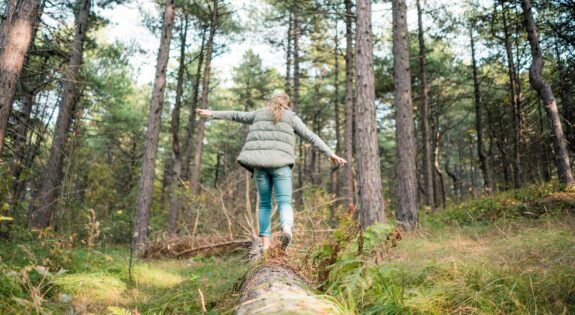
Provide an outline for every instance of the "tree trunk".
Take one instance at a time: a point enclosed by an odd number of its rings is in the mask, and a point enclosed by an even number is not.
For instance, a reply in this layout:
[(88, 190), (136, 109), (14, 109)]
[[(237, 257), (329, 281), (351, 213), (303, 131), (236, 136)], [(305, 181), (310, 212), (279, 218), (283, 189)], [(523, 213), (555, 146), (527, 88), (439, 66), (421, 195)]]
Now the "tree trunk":
[[(551, 177), (550, 164), (549, 159), (550, 161), (548, 146), (545, 146), (543, 150), (540, 150), (541, 156), (541, 163), (539, 163), (539, 169), (544, 181), (546, 182), (550, 181)], [(551, 135), (546, 135), (544, 128), (544, 122), (542, 105), (542, 101), (539, 101), (537, 107), (538, 113), (538, 117), (539, 131), (544, 143), (552, 142)], [(544, 164), (541, 168), (540, 164)]]
[(572, 91), (573, 86), (569, 83), (572, 82), (572, 78), (568, 79), (570, 75), (565, 69), (565, 61), (561, 57), (558, 44), (556, 42), (555, 47), (555, 51), (557, 62), (557, 85), (559, 89), (559, 94), (561, 101), (561, 113), (563, 117), (563, 121), (565, 124), (565, 136), (568, 147), (572, 153), (575, 153), (575, 130), (574, 126), (575, 120), (575, 102), (573, 98)]
[(206, 34), (206, 27), (202, 31), (202, 38), (197, 64), (196, 73), (194, 79), (194, 84), (193, 93), (191, 101), (190, 112), (186, 129), (186, 136), (183, 151), (183, 169), (182, 173), (186, 179), (190, 177), (189, 171), (190, 163), (192, 155), (194, 129), (195, 125), (195, 119), (196, 115), (195, 111), (197, 107), (199, 94), (200, 81), (203, 63), (204, 63)]
[(532, 8), (530, 0), (522, 0), (521, 4), (524, 13), (525, 23), (528, 33), (528, 39), (531, 47), (532, 61), (529, 74), (531, 86), (536, 90), (543, 101), (548, 115), (549, 122), (553, 137), (552, 138), (556, 166), (561, 183), (569, 187), (575, 184), (571, 170), (569, 156), (567, 150), (561, 122), (557, 107), (556, 101), (551, 88), (547, 82), (542, 79), (541, 74), (544, 64), (544, 60), (539, 41), (539, 38), (532, 12)]
[[(21, 101), (22, 103), (22, 111), (20, 114), (15, 132), (14, 145), (12, 164), (12, 174), (15, 180), (13, 186), (13, 193), (12, 200), (18, 203), (23, 195), (27, 182), (27, 178), (21, 178), (21, 175), (25, 169), (26, 146), (27, 142), (29, 124), (36, 95), (43, 83), (35, 87), (30, 87), (28, 82), (21, 80), (20, 83), (22, 91)], [(34, 23), (31, 40), (31, 45), (33, 48), (38, 31), (37, 25), (41, 14), (45, 5), (45, 1), (42, 1), (39, 10), (39, 15)], [(26, 69), (30, 59), (30, 54), (27, 54), (24, 63), (23, 76), (27, 77), (30, 75)], [(49, 57), (47, 54), (42, 61), (44, 61), (41, 67), (41, 72), (49, 67)]]
[[(292, 22), (293, 48), (292, 55), (293, 53), (293, 96), (291, 100), (292, 104), (292, 110), (303, 119), (302, 113), (299, 113), (300, 93), (300, 57), (299, 52), (300, 48), (299, 44), (300, 40), (300, 31), (298, 3), (296, 2), (291, 6)], [(303, 204), (303, 193), (301, 190), (303, 186), (303, 169), (305, 166), (305, 160), (303, 154), (302, 141), (298, 138), (298, 145), (299, 157), (297, 163), (297, 172), (298, 176), (297, 187), (298, 192), (297, 197), (298, 203)]]
[[(461, 191), (462, 191), (461, 187), (462, 183), (461, 182), (461, 178), (459, 172), (455, 171), (451, 169), (450, 160), (450, 156), (449, 153), (446, 157), (445, 162), (445, 169), (448, 176), (452, 179), (453, 183), (453, 190), (455, 197), (455, 198), (458, 202), (461, 198)], [(449, 151), (449, 147), (447, 147), (447, 151)]]
[(66, 72), (65, 79), (62, 86), (62, 97), (58, 116), (54, 133), (52, 138), (52, 145), (46, 168), (39, 193), (38, 203), (35, 208), (32, 214), (32, 226), (39, 228), (44, 228), (50, 225), (52, 214), (57, 205), (57, 201), (59, 193), (59, 187), (62, 177), (62, 169), (64, 158), (64, 151), (68, 136), (68, 131), (73, 114), (75, 105), (77, 101), (77, 84), (79, 77), (80, 68), (83, 61), (83, 51), (86, 35), (89, 25), (89, 17), (91, 0), (78, 0), (78, 12), (76, 18), (75, 34), (70, 53), (69, 62)]
[(171, 180), (168, 191), (170, 196), (168, 222), (168, 233), (175, 234), (177, 225), (179, 206), (178, 190), (182, 167), (182, 157), (180, 145), (180, 139), (179, 135), (180, 131), (180, 117), (183, 89), (184, 75), (186, 64), (186, 44), (188, 25), (188, 16), (184, 14), (180, 34), (180, 55), (179, 66), (177, 75), (176, 94), (175, 102), (171, 120), (172, 146), (172, 171)]
[(484, 181), (484, 189), (487, 194), (490, 194), (493, 190), (490, 166), (484, 149), (483, 138), (483, 131), (481, 107), (480, 88), (476, 58), (475, 49), (475, 43), (473, 35), (473, 27), (470, 27), (470, 38), (471, 44), (472, 66), (473, 73), (474, 95), (475, 123), (477, 137), (477, 150)]
[(293, 82), (293, 87), (292, 108), (295, 113), (299, 114), (300, 91), (300, 59), (299, 52), (300, 46), (299, 46), (301, 31), (299, 23), (299, 13), (297, 1), (293, 6), (292, 10), (293, 18), (292, 22), (293, 42), (293, 61), (294, 65)]
[(26, 182), (22, 175), (25, 169), (24, 164), (25, 159), (28, 130), (28, 126), (36, 93), (33, 91), (25, 91), (22, 96), (22, 105), (21, 120), (17, 127), (16, 134), (13, 157), (12, 160), (12, 174), (14, 178), (12, 201), (14, 202), (18, 202), (24, 191)]
[[(210, 76), (214, 37), (217, 29), (218, 15), (218, 0), (213, 0), (212, 17), (211, 15), (210, 30), (207, 45), (204, 73), (202, 80), (202, 94), (200, 104), (200, 108), (207, 108), (208, 103)], [(198, 123), (197, 134), (194, 153), (194, 164), (192, 170), (190, 187), (192, 194), (198, 194), (200, 185), (201, 161), (205, 129), (205, 118), (200, 118)]]
[(422, 12), (420, 0), (417, 0), (418, 24), (419, 57), (421, 89), (421, 97), (420, 112), (423, 152), (423, 170), (424, 184), (425, 204), (431, 207), (433, 213), (435, 205), (433, 190), (433, 179), (431, 153), (431, 147), (429, 121), (429, 102), (428, 97), (429, 87), (427, 79), (426, 58), (426, 49), (424, 37), (424, 33), (422, 19)]
[(575, 153), (575, 129), (573, 124), (575, 123), (575, 102), (571, 90), (572, 86), (565, 81), (562, 81), (560, 85), (560, 95), (562, 103), (562, 112), (565, 123), (567, 124), (566, 129), (566, 136), (567, 144), (571, 151)]
[(353, 32), (352, 27), (353, 23), (352, 0), (345, 0), (346, 14), (345, 23), (346, 21), (346, 42), (345, 65), (345, 123), (344, 136), (345, 158), (348, 162), (344, 167), (344, 174), (345, 180), (343, 188), (345, 199), (346, 197), (348, 203), (354, 203), (354, 186), (353, 169), (354, 165), (353, 156), (353, 133), (354, 111), (353, 88)]
[[(498, 159), (501, 165), (501, 169), (503, 174), (503, 182), (494, 180), (494, 189), (498, 187), (501, 190), (507, 190), (511, 187), (512, 177), (509, 158), (506, 150), (507, 144), (506, 136), (507, 134), (500, 123), (496, 125), (496, 121), (500, 122), (504, 119), (500, 116), (494, 118), (491, 111), (489, 107), (485, 107), (485, 109), (487, 114), (489, 130), (490, 137), (495, 144), (499, 152), (500, 156)], [(500, 183), (497, 187), (496, 182)], [(499, 130), (499, 136), (497, 133)]]
[[(394, 100), (396, 127), (396, 168), (397, 220), (398, 224), (409, 230), (415, 229), (418, 221), (417, 214), (417, 184), (414, 130), (413, 125), (413, 113), (411, 94), (411, 79), (409, 59), (409, 50), (406, 12), (407, 8), (404, 0), (397, 0), (392, 2), (393, 22), (393, 48), (394, 70)], [(420, 41), (422, 35), (420, 32)]]
[(6, 38), (10, 29), (12, 19), (13, 19), (16, 6), (17, 6), (18, 0), (7, 0), (5, 6), (5, 11), (3, 15), (4, 18), (0, 24), (0, 50), (2, 50), (5, 44)]
[(520, 150), (522, 128), (521, 127), (521, 111), (518, 93), (517, 80), (518, 80), (514, 62), (507, 20), (507, 11), (505, 5), (502, 4), (502, 15), (504, 38), (503, 38), (507, 59), (511, 105), (513, 109), (514, 130), (513, 147), (514, 151), (513, 164), (513, 182), (516, 189), (521, 187), (521, 173)]
[(159, 138), (161, 121), (161, 115), (164, 99), (164, 93), (166, 82), (166, 71), (169, 55), (175, 11), (175, 0), (166, 0), (159, 51), (157, 60), (155, 78), (149, 115), (148, 118), (148, 130), (146, 136), (145, 146), (141, 170), (142, 168), (136, 207), (136, 212), (134, 238), (134, 242), (139, 251), (144, 246), (147, 239), (150, 211), (152, 203), (155, 168)]
[(288, 20), (287, 38), (286, 57), (286, 71), (285, 75), (284, 88), (285, 92), (289, 95), (291, 92), (291, 79), (290, 75), (291, 71), (291, 61), (292, 55), (291, 57), (292, 49), (292, 13), (290, 12), (287, 14), (289, 15)]
[[(335, 125), (336, 147), (336, 154), (341, 155), (341, 147), (340, 126), (340, 122), (339, 87), (340, 83), (339, 78), (339, 39), (337, 33), (337, 20), (335, 27), (336, 33), (334, 38), (335, 46), (335, 52), (334, 75), (334, 115)], [(337, 195), (338, 195), (338, 183), (337, 168), (332, 168), (331, 175), (331, 193)]]
[(437, 112), (434, 121), (434, 125), (432, 129), (434, 137), (433, 140), (433, 148), (432, 155), (434, 170), (434, 200), (439, 207), (444, 207), (446, 202), (443, 173), (440, 166), (440, 150), (441, 134), (439, 131), (439, 121)]
[(381, 174), (377, 136), (376, 121), (373, 64), (373, 50), (371, 16), (371, 0), (358, 0), (357, 5), (356, 32), (356, 72), (357, 76), (356, 89), (357, 101), (356, 126), (357, 130), (356, 135), (359, 177), (359, 196), (360, 222), (363, 229), (373, 224), (384, 222), (384, 206), (382, 193)]
[(12, 1), (8, 1), (7, 11), (8, 15), (7, 19), (3, 21), (0, 27), (0, 122), (0, 153), (2, 153), (8, 121), (16, 88), (31, 41), (32, 35), (40, 4), (40, 0), (21, 0), (18, 5)]

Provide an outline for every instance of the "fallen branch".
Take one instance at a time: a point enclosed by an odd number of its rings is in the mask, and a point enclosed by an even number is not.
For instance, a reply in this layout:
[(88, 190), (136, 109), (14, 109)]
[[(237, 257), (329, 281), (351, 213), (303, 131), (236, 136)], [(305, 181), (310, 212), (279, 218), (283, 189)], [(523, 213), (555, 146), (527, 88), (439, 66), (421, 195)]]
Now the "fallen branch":
[(191, 254), (195, 254), (200, 251), (219, 248), (228, 246), (232, 246), (236, 248), (238, 247), (242, 247), (246, 248), (251, 246), (252, 242), (251, 240), (236, 240), (234, 241), (230, 241), (214, 244), (210, 244), (203, 246), (186, 250), (175, 254), (176, 257), (179, 258), (184, 255)]

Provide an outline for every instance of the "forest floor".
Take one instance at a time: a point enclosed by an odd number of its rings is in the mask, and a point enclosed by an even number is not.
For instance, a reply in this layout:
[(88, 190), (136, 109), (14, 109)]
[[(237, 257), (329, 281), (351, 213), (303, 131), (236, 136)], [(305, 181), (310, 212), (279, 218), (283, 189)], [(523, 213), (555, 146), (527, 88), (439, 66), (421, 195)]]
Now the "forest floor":
[[(560, 192), (553, 186), (548, 185), (513, 191), (450, 206), (435, 215), (421, 215), (421, 229), (416, 232), (403, 234), (396, 247), (387, 250), (381, 260), (374, 262), (370, 257), (373, 253), (367, 236), (365, 257), (356, 255), (357, 239), (350, 240), (333, 266), (322, 290), (334, 298), (343, 309), (362, 314), (571, 314), (575, 312), (575, 194)], [(241, 253), (176, 260), (135, 260), (129, 270), (129, 250), (121, 247), (102, 247), (91, 250), (80, 246), (66, 247), (57, 235), (42, 235), (33, 239), (0, 243), (0, 314), (50, 313), (59, 314), (74, 310), (68, 314), (84, 313), (105, 314), (201, 314), (204, 305), (208, 314), (232, 313), (239, 294), (231, 289), (249, 268)], [(303, 255), (307, 250), (296, 246), (293, 255)], [(295, 235), (294, 244), (302, 241)], [(62, 265), (67, 269), (58, 271)]]

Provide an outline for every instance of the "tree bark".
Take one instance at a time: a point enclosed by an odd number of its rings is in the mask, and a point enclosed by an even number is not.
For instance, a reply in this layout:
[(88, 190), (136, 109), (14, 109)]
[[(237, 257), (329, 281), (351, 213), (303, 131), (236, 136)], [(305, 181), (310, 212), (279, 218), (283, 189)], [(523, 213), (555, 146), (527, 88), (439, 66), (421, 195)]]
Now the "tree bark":
[(490, 166), (484, 149), (483, 138), (483, 129), (481, 105), (480, 88), (475, 49), (475, 42), (473, 34), (473, 27), (470, 27), (469, 32), (470, 30), (471, 51), (472, 59), (473, 81), (474, 87), (474, 99), (475, 121), (475, 125), (477, 137), (477, 151), (480, 162), (480, 165), (484, 180), (484, 189), (487, 194), (490, 194), (493, 190)]
[[(335, 125), (336, 147), (336, 154), (341, 155), (341, 147), (340, 126), (340, 122), (339, 87), (340, 83), (339, 78), (339, 38), (337, 34), (337, 20), (335, 26), (336, 33), (334, 39), (335, 47), (334, 57), (335, 55), (334, 70), (334, 117)], [(332, 168), (331, 175), (331, 193), (337, 195), (338, 193), (338, 177), (337, 168)]]
[(429, 87), (427, 79), (426, 56), (426, 49), (424, 37), (424, 33), (422, 19), (422, 10), (420, 0), (417, 0), (418, 24), (419, 59), (421, 87), (421, 95), (420, 114), (422, 138), (423, 150), (423, 170), (424, 184), (425, 204), (431, 207), (432, 213), (435, 209), (435, 206), (433, 190), (433, 179), (431, 153), (431, 146), (429, 120), (429, 99), (428, 95), (429, 91)]
[(440, 152), (441, 134), (439, 131), (439, 119), (437, 111), (434, 118), (433, 129), (432, 127), (434, 137), (433, 140), (433, 148), (432, 155), (434, 170), (434, 200), (439, 207), (444, 207), (446, 202), (445, 190), (443, 173), (440, 166)]
[(353, 156), (353, 133), (354, 111), (353, 86), (353, 32), (352, 27), (353, 23), (352, 0), (345, 0), (346, 14), (345, 13), (346, 33), (345, 73), (345, 123), (344, 136), (345, 158), (348, 162), (344, 167), (344, 174), (345, 180), (343, 190), (348, 203), (354, 203), (354, 186), (353, 169), (354, 165)]
[(292, 19), (293, 45), (293, 64), (294, 68), (293, 79), (293, 87), (292, 108), (295, 113), (299, 114), (300, 91), (300, 57), (299, 53), (300, 47), (299, 45), (301, 32), (299, 21), (299, 13), (298, 6), (297, 2), (295, 2), (292, 9), (293, 21)]
[(205, 27), (202, 31), (202, 38), (197, 64), (196, 73), (194, 79), (194, 84), (193, 93), (191, 101), (190, 112), (186, 129), (186, 136), (184, 144), (183, 153), (183, 169), (182, 173), (186, 179), (190, 177), (189, 170), (191, 158), (192, 157), (193, 139), (195, 124), (195, 119), (196, 115), (195, 111), (197, 107), (199, 100), (198, 101), (199, 93), (200, 81), (202, 69), (204, 63), (206, 34), (207, 34)]
[(7, 36), (11, 26), (11, 22), (14, 16), (15, 9), (17, 5), (18, 1), (19, 0), (7, 0), (5, 6), (5, 11), (3, 15), (4, 18), (0, 24), (0, 50), (4, 48), (6, 39)]
[[(330, 300), (316, 294), (314, 289), (309, 285), (303, 277), (290, 268), (281, 264), (259, 264), (255, 263), (262, 257), (257, 253), (258, 240), (252, 244), (252, 249), (249, 255), (254, 268), (245, 275), (243, 282), (234, 289), (239, 289), (240, 295), (239, 305), (236, 312), (237, 315), (255, 314), (268, 314), (272, 311), (277, 314), (300, 314), (304, 315), (327, 314), (332, 314), (337, 315), (348, 314)], [(287, 259), (280, 256), (279, 259)]]
[(558, 44), (557, 42), (555, 45), (555, 57), (557, 61), (557, 85), (559, 89), (559, 94), (561, 101), (561, 112), (565, 126), (565, 136), (568, 147), (572, 153), (575, 153), (575, 131), (574, 127), (575, 119), (575, 102), (573, 98), (572, 91), (573, 86), (569, 83), (573, 81), (573, 77), (565, 68), (565, 60), (562, 60)]
[[(293, 58), (293, 96), (291, 100), (292, 106), (292, 110), (303, 119), (303, 113), (299, 113), (300, 101), (300, 40), (301, 32), (298, 2), (297, 1), (292, 4), (291, 10), (292, 18), (293, 52), (292, 50)], [(303, 147), (301, 139), (298, 138), (297, 143), (299, 153), (299, 157), (297, 163), (297, 172), (298, 176), (297, 187), (298, 192), (296, 196), (299, 204), (303, 204), (303, 194), (302, 190), (304, 179), (304, 174), (303, 169), (305, 166), (305, 160)]]
[(164, 93), (166, 82), (166, 70), (169, 56), (175, 10), (175, 0), (166, 0), (159, 51), (157, 60), (155, 78), (149, 115), (148, 116), (148, 131), (147, 131), (141, 171), (141, 175), (136, 206), (136, 212), (134, 238), (134, 242), (138, 250), (143, 249), (147, 239), (150, 211), (152, 203), (154, 178), (160, 130), (161, 118), (161, 114), (164, 101)]
[[(20, 80), (22, 92), (21, 101), (22, 103), (21, 112), (18, 118), (19, 121), (15, 130), (14, 147), (12, 158), (12, 174), (14, 178), (12, 201), (19, 203), (27, 182), (26, 178), (21, 178), (25, 165), (26, 147), (28, 135), (29, 124), (36, 95), (39, 91), (40, 87), (44, 85), (44, 81), (34, 87), (30, 87), (31, 83), (26, 80)], [(33, 49), (38, 30), (37, 26), (45, 5), (45, 1), (42, 1), (39, 9), (38, 15), (34, 24), (30, 43), (31, 49)], [(23, 77), (28, 77), (30, 70), (25, 70), (29, 68), (30, 56), (28, 53), (25, 58), (23, 72)], [(43, 59), (43, 61), (40, 72), (46, 70), (50, 65), (48, 64), (49, 58), (47, 54)]]
[(177, 75), (176, 94), (174, 108), (172, 112), (171, 122), (172, 144), (172, 170), (171, 181), (168, 189), (170, 201), (169, 202), (168, 227), (168, 233), (175, 234), (177, 225), (179, 206), (178, 190), (182, 167), (182, 155), (180, 143), (180, 116), (183, 91), (184, 75), (186, 64), (186, 45), (188, 25), (188, 16), (184, 14), (180, 34), (180, 55), (179, 66)]
[(415, 144), (413, 124), (413, 113), (411, 94), (411, 79), (409, 57), (409, 51), (406, 10), (407, 11), (405, 0), (396, 0), (392, 2), (393, 22), (393, 48), (394, 70), (394, 99), (396, 127), (396, 177), (397, 211), (396, 215), (398, 223), (406, 229), (411, 230), (415, 229), (418, 221), (417, 214), (417, 185), (415, 153)]
[(59, 187), (62, 177), (62, 169), (64, 158), (64, 151), (68, 136), (68, 131), (74, 112), (75, 103), (77, 102), (77, 84), (80, 70), (83, 60), (83, 52), (86, 35), (89, 25), (89, 16), (91, 4), (91, 0), (78, 0), (78, 13), (77, 13), (74, 39), (72, 44), (68, 66), (66, 70), (66, 76), (62, 86), (62, 98), (55, 129), (52, 139), (52, 145), (46, 168), (39, 193), (38, 203), (32, 214), (32, 226), (39, 228), (44, 228), (49, 226), (53, 212), (57, 205), (57, 201), (59, 193)]
[[(211, 66), (211, 62), (213, 51), (214, 38), (216, 33), (218, 20), (218, 0), (213, 0), (213, 4), (209, 35), (207, 44), (207, 48), (205, 58), (205, 66), (202, 81), (202, 94), (200, 104), (200, 108), (207, 108), (208, 103), (210, 76)], [(201, 161), (205, 129), (205, 118), (200, 118), (197, 129), (197, 134), (194, 153), (194, 164), (192, 170), (190, 187), (192, 194), (198, 194), (200, 185)]]
[(382, 193), (381, 174), (377, 136), (376, 123), (373, 59), (373, 40), (371, 20), (371, 0), (358, 0), (357, 5), (356, 36), (356, 72), (357, 76), (356, 85), (357, 104), (356, 121), (356, 135), (359, 177), (359, 195), (360, 223), (363, 229), (373, 224), (384, 222), (384, 206)]
[(7, 19), (3, 21), (0, 27), (0, 130), (0, 154), (3, 149), (8, 121), (16, 88), (31, 41), (33, 30), (38, 13), (40, 4), (40, 0), (22, 0), (20, 3), (8, 2), (7, 11), (8, 15)]
[(521, 123), (522, 122), (521, 115), (522, 111), (518, 91), (517, 74), (514, 61), (508, 24), (507, 21), (507, 11), (505, 5), (502, 3), (502, 13), (503, 31), (504, 35), (503, 40), (507, 58), (509, 82), (510, 96), (510, 100), (513, 111), (514, 128), (513, 147), (514, 152), (513, 163), (513, 182), (516, 189), (521, 187), (521, 172), (520, 149), (522, 128)]
[(17, 203), (23, 193), (26, 182), (22, 175), (25, 169), (24, 167), (25, 155), (28, 131), (28, 125), (36, 95), (35, 91), (25, 91), (22, 96), (22, 103), (21, 121), (16, 130), (16, 139), (12, 161), (12, 174), (14, 178), (12, 201)]
[(526, 28), (528, 32), (528, 40), (531, 46), (532, 62), (529, 74), (531, 84), (545, 104), (551, 130), (553, 135), (552, 139), (555, 158), (555, 164), (558, 171), (560, 182), (571, 188), (575, 183), (571, 170), (570, 161), (566, 145), (561, 122), (557, 107), (556, 100), (552, 90), (548, 83), (540, 76), (544, 65), (544, 61), (536, 26), (533, 16), (531, 3), (530, 0), (522, 0), (521, 4), (524, 16)]
[(292, 13), (290, 12), (287, 14), (289, 15), (288, 20), (287, 38), (286, 55), (286, 71), (285, 75), (284, 88), (285, 92), (289, 95), (291, 92), (291, 79), (290, 75), (291, 71), (292, 47)]

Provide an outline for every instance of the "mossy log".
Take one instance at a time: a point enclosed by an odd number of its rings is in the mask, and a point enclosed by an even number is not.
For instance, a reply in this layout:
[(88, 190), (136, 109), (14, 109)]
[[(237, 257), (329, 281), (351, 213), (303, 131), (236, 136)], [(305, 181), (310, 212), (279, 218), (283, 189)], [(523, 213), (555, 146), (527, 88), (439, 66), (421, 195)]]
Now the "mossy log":
[(271, 263), (254, 263), (255, 259), (251, 258), (255, 267), (247, 274), (243, 283), (240, 289), (241, 294), (240, 303), (237, 309), (237, 315), (277, 314), (350, 314), (341, 309), (335, 302), (326, 296), (319, 295), (317, 291), (311, 287), (303, 277), (288, 267), (282, 265)]

